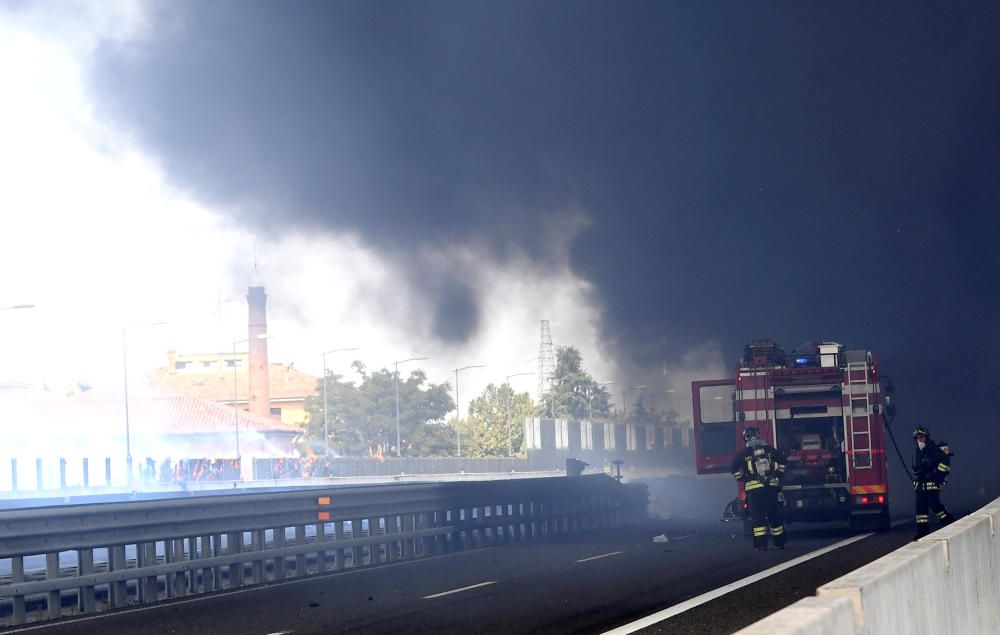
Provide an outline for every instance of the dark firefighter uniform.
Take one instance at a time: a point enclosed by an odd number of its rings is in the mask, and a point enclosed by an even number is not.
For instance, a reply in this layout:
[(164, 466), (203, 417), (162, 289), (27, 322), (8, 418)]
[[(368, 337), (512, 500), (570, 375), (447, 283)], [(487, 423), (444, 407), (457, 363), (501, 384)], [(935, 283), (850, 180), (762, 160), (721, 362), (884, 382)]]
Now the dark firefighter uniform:
[(929, 534), (929, 512), (933, 512), (944, 526), (955, 520), (940, 501), (940, 490), (944, 485), (951, 470), (949, 453), (932, 440), (928, 428), (918, 426), (913, 433), (916, 445), (912, 466), (914, 476), (916, 533), (914, 539), (918, 539)]
[(749, 427), (743, 432), (747, 446), (743, 451), (735, 456), (731, 465), (731, 472), (733, 476), (744, 483), (753, 531), (753, 543), (756, 550), (767, 550), (769, 532), (776, 547), (783, 548), (788, 539), (784, 529), (779, 498), (780, 481), (786, 466), (786, 459), (778, 450), (762, 441), (756, 428)]

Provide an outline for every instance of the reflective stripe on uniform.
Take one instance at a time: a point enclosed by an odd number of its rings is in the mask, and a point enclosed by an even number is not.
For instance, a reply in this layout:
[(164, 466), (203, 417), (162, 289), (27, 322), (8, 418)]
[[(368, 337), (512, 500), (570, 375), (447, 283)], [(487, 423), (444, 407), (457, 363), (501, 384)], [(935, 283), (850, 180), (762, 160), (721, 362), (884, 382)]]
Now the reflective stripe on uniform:
[(767, 532), (767, 528), (763, 526), (761, 527), (753, 527), (753, 533), (754, 537), (766, 536)]
[(943, 510), (936, 513), (936, 514), (939, 519), (943, 519), (948, 515), (948, 511)]
[(732, 472), (732, 475), (736, 478), (738, 479), (742, 477), (743, 475), (742, 469), (738, 471)]
[(942, 472), (950, 472), (950, 466), (947, 465), (943, 463), (939, 463), (937, 469)]
[(916, 514), (916, 521), (918, 524), (923, 523), (928, 523), (929, 519), (928, 515), (922, 515), (918, 514), (917, 516)]
[(777, 536), (783, 534), (783, 525), (778, 525), (780, 526), (770, 528), (770, 532), (772, 536)]
[(745, 490), (750, 490), (760, 488), (764, 486), (764, 484), (758, 481), (749, 481), (745, 486)]

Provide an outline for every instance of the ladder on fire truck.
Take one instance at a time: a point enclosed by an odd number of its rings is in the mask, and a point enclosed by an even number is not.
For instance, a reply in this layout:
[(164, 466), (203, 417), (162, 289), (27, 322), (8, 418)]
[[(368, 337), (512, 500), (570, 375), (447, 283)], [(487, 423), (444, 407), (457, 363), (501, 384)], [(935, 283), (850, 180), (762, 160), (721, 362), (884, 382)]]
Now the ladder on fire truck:
[[(871, 401), (871, 385), (869, 381), (869, 371), (867, 361), (856, 362), (848, 361), (846, 368), (846, 382), (848, 395), (846, 407), (850, 409), (852, 443), (851, 452), (853, 468), (857, 470), (873, 469), (872, 453), (872, 437), (871, 430), (872, 422)], [(863, 387), (864, 393), (864, 410), (863, 425), (859, 426), (862, 418), (857, 414), (861, 409), (860, 402), (855, 409), (855, 386)], [(857, 381), (853, 375), (859, 370), (863, 378)]]

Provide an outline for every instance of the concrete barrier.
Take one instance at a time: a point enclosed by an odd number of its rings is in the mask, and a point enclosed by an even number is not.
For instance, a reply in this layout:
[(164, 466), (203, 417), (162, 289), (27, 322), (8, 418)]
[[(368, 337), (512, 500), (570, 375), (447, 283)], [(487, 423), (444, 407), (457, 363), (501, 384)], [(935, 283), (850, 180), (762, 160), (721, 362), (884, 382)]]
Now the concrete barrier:
[(947, 567), (946, 551), (942, 543), (931, 541), (913, 543), (821, 587), (817, 592), (819, 596), (846, 596), (851, 600), (854, 608), (855, 628), (845, 633), (895, 633), (948, 632), (936, 630), (929, 625), (943, 623), (949, 610), (940, 591)]
[(854, 615), (851, 600), (840, 597), (807, 597), (784, 609), (750, 626), (739, 631), (739, 635), (773, 635), (777, 633), (793, 635), (837, 635), (854, 632)]
[[(985, 507), (922, 539), (899, 549), (819, 588), (816, 597), (804, 599), (738, 632), (743, 635), (768, 633), (772, 635), (807, 633), (837, 635), (874, 635), (896, 633), (1000, 633), (1000, 498)], [(845, 607), (850, 609), (848, 622), (844, 620)]]

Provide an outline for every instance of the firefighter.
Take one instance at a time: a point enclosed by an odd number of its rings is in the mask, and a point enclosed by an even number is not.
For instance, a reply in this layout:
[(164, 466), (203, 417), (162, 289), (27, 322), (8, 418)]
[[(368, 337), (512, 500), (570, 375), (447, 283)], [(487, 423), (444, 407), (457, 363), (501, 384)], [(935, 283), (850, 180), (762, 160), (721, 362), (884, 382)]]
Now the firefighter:
[(767, 549), (769, 533), (775, 546), (782, 550), (787, 541), (782, 518), (779, 496), (781, 481), (786, 465), (786, 459), (778, 450), (762, 441), (756, 427), (747, 427), (742, 434), (747, 447), (734, 457), (731, 467), (733, 476), (744, 483), (753, 531), (753, 544), (755, 549), (763, 551)]
[(938, 517), (943, 527), (955, 520), (940, 501), (940, 492), (950, 473), (950, 455), (931, 439), (928, 428), (920, 426), (913, 431), (916, 447), (912, 463), (912, 467), (914, 475), (916, 532), (913, 540), (918, 540), (929, 533), (929, 512), (932, 511)]

